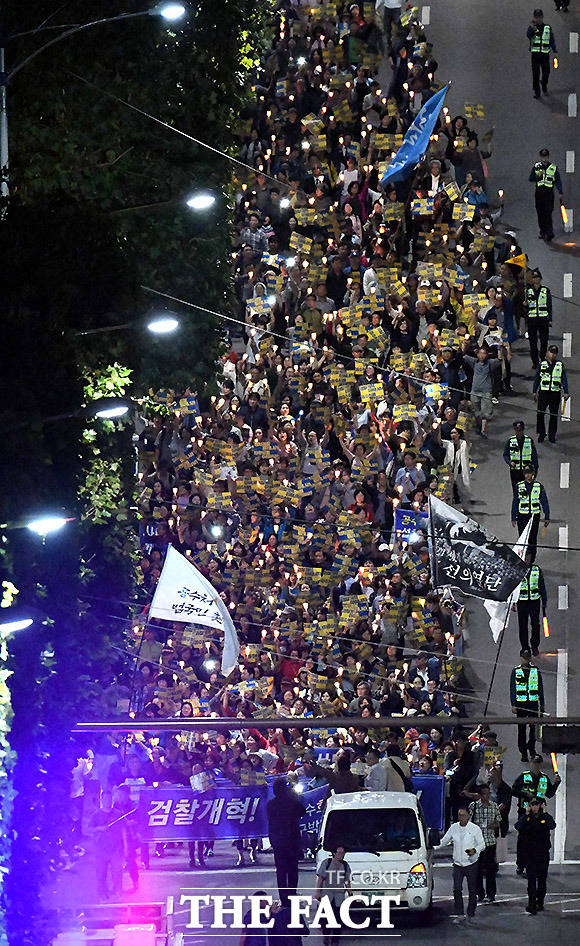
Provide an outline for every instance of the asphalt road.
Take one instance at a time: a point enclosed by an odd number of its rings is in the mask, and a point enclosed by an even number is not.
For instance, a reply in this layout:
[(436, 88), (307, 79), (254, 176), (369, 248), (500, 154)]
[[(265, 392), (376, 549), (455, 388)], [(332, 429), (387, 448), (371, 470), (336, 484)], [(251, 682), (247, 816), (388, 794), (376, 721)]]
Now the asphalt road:
[[(467, 925), (454, 926), (453, 921), (452, 872), (449, 856), (437, 856), (435, 867), (434, 907), (429, 914), (412, 914), (405, 910), (392, 912), (393, 930), (378, 930), (372, 926), (367, 932), (343, 938), (346, 946), (362, 946), (398, 938), (413, 944), (423, 944), (426, 937), (444, 943), (503, 935), (519, 946), (531, 939), (542, 945), (555, 936), (563, 946), (577, 942), (577, 927), (580, 916), (580, 866), (568, 864), (550, 866), (545, 912), (530, 918), (525, 911), (527, 896), (525, 879), (516, 876), (512, 854), (515, 840), (510, 838), (510, 861), (502, 864), (497, 879), (497, 896), (495, 904), (479, 904), (474, 920)], [(184, 933), (184, 946), (238, 946), (240, 932), (211, 930), (212, 914), (203, 905), (200, 911), (201, 930), (187, 930), (188, 906), (180, 904), (181, 895), (249, 895), (263, 890), (276, 899), (277, 892), (272, 855), (261, 853), (259, 865), (235, 869), (235, 852), (227, 841), (216, 844), (215, 856), (207, 860), (208, 869), (192, 871), (188, 869), (185, 848), (175, 849), (165, 857), (152, 860), (151, 870), (141, 872), (138, 892), (130, 894), (127, 890), (130, 880), (125, 876), (124, 904), (132, 904), (132, 922), (147, 921), (147, 911), (140, 917), (139, 904), (167, 904), (169, 897), (173, 900), (173, 928)], [(88, 854), (70, 870), (59, 874), (52, 889), (46, 893), (51, 906), (58, 906), (62, 916), (76, 916), (81, 905), (97, 903), (93, 860)], [(301, 864), (298, 894), (313, 894), (315, 886), (314, 866), (311, 862)], [(323, 938), (315, 931), (304, 941), (312, 946), (320, 946)]]
[[(538, 444), (540, 463), (538, 478), (545, 486), (551, 507), (551, 523), (540, 548), (536, 559), (546, 576), (551, 637), (539, 646), (545, 651), (536, 662), (544, 675), (547, 711), (563, 715), (579, 713), (580, 699), (577, 683), (578, 643), (573, 616), (578, 605), (577, 579), (580, 563), (580, 551), (564, 551), (580, 547), (580, 525), (576, 500), (580, 422), (580, 398), (575, 321), (580, 311), (576, 288), (580, 281), (578, 235), (564, 233), (562, 222), (554, 215), (556, 237), (550, 246), (539, 240), (532, 185), (527, 180), (540, 148), (548, 147), (561, 172), (566, 208), (577, 208), (579, 191), (576, 174), (566, 172), (568, 151), (573, 153), (578, 141), (578, 118), (568, 117), (568, 99), (578, 80), (579, 54), (568, 51), (577, 47), (580, 17), (572, 2), (570, 14), (556, 13), (551, 3), (544, 5), (545, 21), (552, 25), (558, 49), (559, 68), (551, 73), (548, 96), (536, 101), (532, 95), (530, 59), (525, 33), (536, 4), (515, 0), (509, 3), (492, 0), (480, 3), (457, 0), (436, 0), (429, 8), (429, 32), (442, 79), (454, 78), (447, 100), (451, 115), (464, 113), (464, 102), (483, 104), (486, 118), (469, 123), (482, 133), (495, 125), (493, 156), (488, 161), (490, 176), (486, 188), (490, 201), (496, 200), (499, 187), (505, 191), (504, 226), (514, 231), (532, 266), (538, 266), (554, 297), (554, 315), (551, 339), (564, 352), (571, 393), (571, 421), (559, 423), (558, 444)], [(501, 399), (486, 442), (475, 435), (472, 451), (478, 466), (474, 478), (474, 494), (479, 501), (472, 510), (501, 540), (516, 540), (510, 522), (511, 486), (501, 454), (515, 419), (524, 419), (529, 433), (535, 436), (535, 418), (531, 393), (532, 374), (527, 341), (521, 340), (514, 345), (514, 387), (519, 396)], [(560, 826), (556, 833), (556, 858), (576, 861), (580, 856), (578, 825), (579, 765), (574, 755), (558, 759), (564, 782), (550, 808)], [(469, 676), (475, 695), (485, 701), (496, 651), (481, 604), (469, 602)], [(509, 673), (518, 660), (519, 644), (516, 615), (512, 616), (503, 644), (489, 710), (489, 714), (509, 712)], [(523, 769), (515, 745), (515, 730), (499, 730), (500, 742), (509, 747), (505, 760), (505, 777), (509, 782)], [(573, 298), (564, 299), (565, 274), (572, 274)]]
[[(426, 936), (440, 942), (458, 942), (497, 935), (507, 936), (516, 944), (532, 938), (542, 944), (557, 931), (558, 940), (563, 944), (577, 942), (577, 925), (580, 914), (580, 867), (569, 865), (551, 866), (548, 881), (548, 891), (545, 914), (530, 918), (525, 912), (527, 897), (525, 880), (516, 876), (513, 864), (503, 864), (497, 879), (498, 889), (496, 903), (479, 905), (475, 917), (469, 925), (456, 926), (451, 922), (453, 912), (451, 863), (446, 859), (437, 861), (435, 876), (434, 907), (428, 917), (403, 911), (393, 911), (392, 918), (395, 928), (389, 932), (371, 927), (366, 933), (343, 938), (349, 946), (357, 946), (398, 938), (408, 943), (424, 944)], [(185, 927), (188, 915), (187, 906), (179, 907), (180, 894), (251, 894), (262, 889), (276, 898), (277, 894), (271, 855), (261, 855), (264, 867), (249, 867), (236, 871), (231, 867), (192, 872), (161, 869), (143, 874), (138, 898), (158, 900), (172, 895), (175, 905), (175, 929), (184, 931), (184, 946), (207, 946), (216, 942), (230, 946), (239, 942), (238, 934), (223, 932), (188, 931)], [(315, 883), (314, 867), (309, 865), (300, 872), (299, 894), (313, 894)], [(304, 942), (319, 946), (323, 939), (314, 931)], [(199, 919), (209, 923), (211, 916), (202, 908)], [(230, 866), (233, 858), (226, 853)], [(217, 863), (224, 862), (218, 853)]]

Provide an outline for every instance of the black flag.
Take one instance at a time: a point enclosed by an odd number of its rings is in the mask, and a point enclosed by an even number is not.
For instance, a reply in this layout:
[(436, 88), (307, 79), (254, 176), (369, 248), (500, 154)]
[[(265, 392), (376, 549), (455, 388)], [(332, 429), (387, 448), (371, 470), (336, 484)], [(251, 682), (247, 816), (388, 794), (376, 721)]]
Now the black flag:
[(434, 534), (434, 542), (429, 542), (432, 565), (432, 573), (439, 586), (449, 585), (468, 595), (496, 601), (506, 601), (528, 573), (528, 567), (509, 545), (500, 542), (483, 526), (435, 497), (430, 497), (430, 525), (429, 532)]

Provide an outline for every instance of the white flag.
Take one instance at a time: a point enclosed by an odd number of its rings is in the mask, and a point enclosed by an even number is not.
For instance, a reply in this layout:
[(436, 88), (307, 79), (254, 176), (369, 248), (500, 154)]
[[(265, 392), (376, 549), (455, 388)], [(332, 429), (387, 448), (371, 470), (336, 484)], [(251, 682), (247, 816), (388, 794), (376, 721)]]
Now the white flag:
[(223, 675), (227, 676), (236, 666), (240, 650), (236, 629), (226, 606), (214, 587), (188, 559), (169, 545), (161, 575), (158, 582), (148, 616), (170, 621), (180, 621), (198, 624), (222, 630), (224, 635), (224, 642), (221, 667)]
[[(494, 641), (497, 643), (503, 627), (507, 624), (508, 617), (513, 603), (518, 601), (521, 584), (516, 587), (507, 601), (484, 600), (484, 606), (490, 616), (490, 627)], [(513, 549), (513, 550), (523, 561), (526, 553), (532, 521), (531, 517)]]

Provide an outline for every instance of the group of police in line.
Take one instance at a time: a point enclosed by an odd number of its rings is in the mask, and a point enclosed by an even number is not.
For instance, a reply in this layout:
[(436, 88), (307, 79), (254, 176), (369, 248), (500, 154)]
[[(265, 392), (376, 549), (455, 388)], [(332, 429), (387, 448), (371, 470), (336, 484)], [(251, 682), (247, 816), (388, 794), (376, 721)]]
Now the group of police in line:
[[(542, 675), (531, 659), (539, 654), (541, 610), (546, 617), (547, 595), (542, 569), (535, 563), (540, 519), (543, 513), (545, 528), (550, 524), (550, 508), (545, 488), (537, 479), (539, 464), (538, 452), (533, 438), (526, 434), (524, 421), (515, 421), (513, 434), (505, 445), (503, 457), (509, 468), (513, 494), (511, 510), (512, 525), (522, 532), (531, 517), (532, 521), (526, 555), (529, 571), (521, 586), (517, 606), (520, 647), (520, 664), (512, 670), (510, 681), (510, 700), (514, 714), (521, 719), (537, 719), (544, 713), (544, 693)], [(554, 795), (560, 783), (559, 774), (551, 778), (541, 770), (543, 758), (535, 754), (536, 728), (534, 723), (518, 725), (518, 746), (522, 762), (529, 763), (529, 768), (520, 774), (513, 785), (512, 792), (518, 799), (516, 871), (528, 877), (528, 913), (533, 915), (544, 909), (550, 846), (550, 831), (556, 826), (553, 818), (544, 809), (546, 800)], [(555, 443), (561, 407), (565, 408), (568, 395), (567, 374), (556, 345), (549, 345), (549, 333), (552, 322), (552, 299), (550, 289), (543, 285), (541, 272), (536, 268), (526, 292), (527, 329), (532, 366), (535, 370), (533, 396), (536, 403), (538, 444), (546, 440), (545, 414), (549, 414), (547, 435), (549, 443)], [(551, 161), (548, 149), (543, 148), (528, 178), (535, 186), (535, 202), (540, 238), (550, 243), (554, 236), (552, 217), (556, 190), (563, 204), (562, 182), (557, 165)], [(557, 51), (553, 29), (544, 22), (543, 11), (537, 8), (527, 32), (531, 57), (533, 93), (536, 99), (548, 94), (551, 54)], [(556, 9), (567, 13), (568, 0), (556, 0)]]
[[(540, 518), (544, 515), (544, 528), (550, 524), (550, 508), (545, 488), (537, 479), (539, 460), (536, 444), (526, 431), (522, 420), (513, 423), (514, 433), (505, 444), (503, 458), (509, 468), (513, 493), (511, 509), (512, 525), (521, 533), (532, 518), (526, 555), (529, 571), (521, 585), (517, 606), (520, 647), (520, 664), (511, 671), (510, 698), (512, 710), (518, 718), (535, 721), (544, 714), (544, 691), (541, 671), (532, 664), (532, 657), (539, 655), (541, 615), (546, 616), (547, 594), (542, 570), (535, 562)], [(526, 874), (528, 882), (527, 913), (534, 915), (544, 909), (550, 846), (550, 834), (556, 823), (544, 807), (547, 799), (554, 795), (561, 781), (558, 773), (551, 779), (541, 768), (543, 760), (536, 752), (536, 723), (529, 722), (518, 725), (518, 746), (522, 761), (530, 766), (518, 776), (511, 790), (518, 802), (516, 870), (518, 874)], [(530, 354), (535, 373), (532, 396), (537, 403), (537, 439), (540, 444), (546, 439), (545, 414), (549, 412), (548, 441), (555, 444), (562, 401), (568, 398), (568, 385), (565, 366), (559, 358), (557, 346), (548, 344), (552, 315), (551, 291), (542, 284), (541, 273), (536, 269), (532, 275), (532, 285), (528, 287), (526, 300)]]

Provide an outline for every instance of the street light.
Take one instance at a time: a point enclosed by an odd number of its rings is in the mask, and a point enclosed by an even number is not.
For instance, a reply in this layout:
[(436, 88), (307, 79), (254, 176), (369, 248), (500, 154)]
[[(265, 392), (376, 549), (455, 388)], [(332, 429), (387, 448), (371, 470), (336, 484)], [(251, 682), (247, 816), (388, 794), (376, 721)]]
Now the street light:
[(216, 200), (216, 196), (208, 192), (197, 192), (190, 197), (186, 202), (188, 207), (196, 211), (200, 211), (207, 210), (215, 204)]
[(103, 420), (113, 420), (117, 417), (123, 417), (129, 413), (130, 407), (129, 402), (117, 397), (103, 397), (95, 401), (91, 401), (83, 411), (90, 417), (99, 417)]
[(7, 634), (23, 630), (29, 627), (34, 623), (34, 619), (30, 617), (23, 617), (19, 619), (17, 617), (7, 621), (0, 621), (0, 637), (4, 636)]
[(186, 9), (182, 4), (176, 3), (162, 3), (148, 11), (152, 15), (158, 15), (169, 22), (173, 22), (181, 18), (185, 15)]
[(124, 416), (132, 409), (136, 407), (135, 403), (129, 398), (125, 397), (116, 397), (103, 397), (91, 401), (83, 408), (71, 416), (78, 416), (88, 418), (113, 419), (119, 418)]
[[(50, 47), (75, 34), (98, 25), (104, 25), (149, 15), (158, 16), (168, 22), (174, 22), (184, 16), (187, 11), (184, 5), (174, 2), (164, 2), (145, 10), (108, 17), (81, 24), (66, 30), (52, 38), (7, 72), (5, 66), (5, 53), (4, 46), (0, 47), (0, 168), (1, 196), (7, 198), (9, 194), (9, 174), (8, 170), (9, 160), (7, 102), (7, 84), (13, 77), (44, 51)], [(32, 30), (8, 36), (8, 39), (34, 34), (39, 30)]]
[(180, 321), (172, 312), (166, 312), (152, 316), (145, 320), (141, 319), (137, 319), (127, 322), (114, 325), (103, 326), (73, 333), (77, 336), (85, 336), (103, 334), (130, 329), (141, 328), (145, 328), (154, 335), (162, 335), (171, 334), (180, 327)]
[(115, 419), (126, 415), (129, 409), (127, 406), (119, 405), (119, 406), (108, 408), (104, 408), (96, 412), (95, 416), (101, 419)]
[[(136, 403), (128, 397), (120, 397), (110, 396), (96, 399), (91, 401), (83, 407), (62, 414), (47, 416), (39, 418), (39, 422), (43, 424), (60, 422), (65, 420), (78, 419), (84, 420), (94, 418), (111, 420), (125, 416), (129, 411), (137, 409)], [(23, 422), (7, 429), (7, 432), (29, 426), (29, 422)]]
[(43, 538), (59, 531), (66, 525), (69, 520), (63, 516), (51, 515), (35, 518), (26, 523), (26, 527), (32, 532)]
[(173, 316), (156, 316), (147, 323), (147, 328), (152, 334), (161, 335), (171, 334), (179, 328), (180, 323), (178, 319)]
[(4, 608), (0, 608), (0, 639), (11, 633), (26, 629), (35, 624), (40, 626), (47, 621), (48, 615), (42, 610), (34, 606), (27, 604), (14, 604)]

